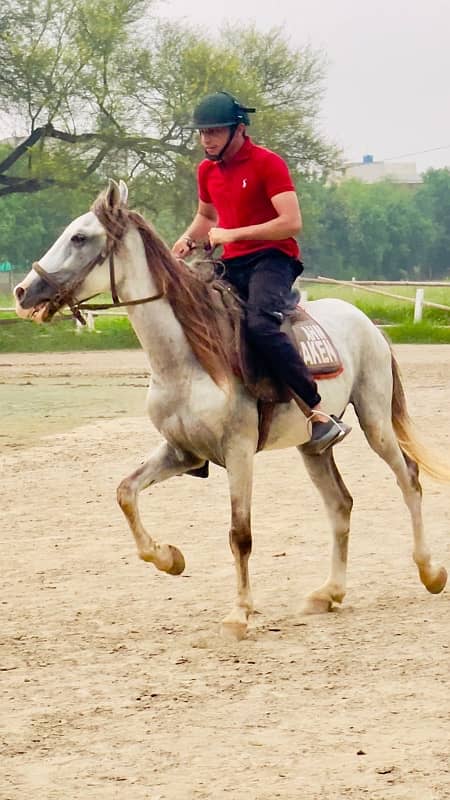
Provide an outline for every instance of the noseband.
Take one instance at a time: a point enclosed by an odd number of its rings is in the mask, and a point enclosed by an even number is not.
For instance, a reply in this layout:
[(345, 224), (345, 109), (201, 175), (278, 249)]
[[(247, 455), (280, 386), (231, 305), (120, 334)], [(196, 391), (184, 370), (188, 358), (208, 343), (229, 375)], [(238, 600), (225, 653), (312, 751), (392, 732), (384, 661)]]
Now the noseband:
[[(32, 269), (50, 286), (57, 292), (50, 302), (58, 310), (65, 305), (69, 306), (73, 315), (82, 325), (87, 325), (81, 311), (86, 310), (104, 310), (109, 308), (130, 306), (142, 304), (160, 299), (165, 295), (164, 291), (148, 297), (127, 301), (120, 301), (117, 291), (115, 276), (114, 255), (114, 244), (107, 248), (106, 254), (102, 251), (93, 259), (65, 286), (61, 286), (53, 274), (49, 273), (37, 262), (32, 263)], [(95, 266), (104, 262), (109, 257), (110, 289), (113, 303), (89, 304), (84, 301), (78, 302), (74, 299), (75, 293)]]

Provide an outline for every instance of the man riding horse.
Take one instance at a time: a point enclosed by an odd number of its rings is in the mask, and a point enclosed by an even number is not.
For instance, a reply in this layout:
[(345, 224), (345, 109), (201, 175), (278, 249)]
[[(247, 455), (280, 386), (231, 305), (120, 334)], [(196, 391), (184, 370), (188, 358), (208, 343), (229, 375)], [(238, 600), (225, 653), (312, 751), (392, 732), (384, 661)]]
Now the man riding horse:
[(199, 203), (195, 217), (184, 233), (173, 246), (173, 253), (180, 258), (188, 256), (198, 242), (208, 240), (211, 246), (223, 245), (224, 279), (234, 286), (246, 305), (246, 319), (249, 339), (256, 350), (262, 354), (271, 372), (279, 384), (287, 387), (295, 400), (311, 422), (311, 439), (303, 448), (306, 453), (319, 455), (344, 438), (352, 429), (340, 419), (323, 413), (316, 384), (296, 348), (281, 327), (286, 312), (292, 305), (292, 284), (303, 270), (298, 243), (294, 237), (301, 231), (302, 219), (295, 188), (286, 163), (279, 155), (254, 143), (248, 135), (249, 115), (256, 109), (243, 106), (229, 93), (222, 91), (206, 96), (195, 109), (191, 127), (198, 130), (206, 158), (199, 165), (197, 174)]

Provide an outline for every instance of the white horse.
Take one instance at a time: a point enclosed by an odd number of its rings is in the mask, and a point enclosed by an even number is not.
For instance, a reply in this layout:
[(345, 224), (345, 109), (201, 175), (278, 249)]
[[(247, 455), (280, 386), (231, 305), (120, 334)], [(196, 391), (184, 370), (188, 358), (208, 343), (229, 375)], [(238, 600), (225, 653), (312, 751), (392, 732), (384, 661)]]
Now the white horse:
[[(138, 494), (148, 486), (200, 467), (208, 460), (225, 467), (228, 476), (231, 505), (230, 543), (237, 571), (237, 601), (222, 623), (224, 630), (236, 638), (245, 637), (252, 608), (248, 564), (251, 547), (251, 507), (253, 463), (258, 441), (257, 403), (231, 371), (211, 300), (211, 288), (191, 273), (184, 263), (177, 261), (141, 216), (127, 209), (127, 186), (111, 182), (90, 211), (73, 221), (15, 290), (18, 316), (44, 322), (67, 303), (77, 315), (82, 301), (111, 289), (115, 303), (125, 304), (133, 327), (150, 363), (151, 381), (146, 402), (150, 418), (162, 436), (162, 442), (136, 471), (121, 481), (116, 495), (136, 541), (139, 558), (174, 576), (184, 570), (184, 559), (177, 547), (155, 541), (143, 526), (138, 509)], [(364, 314), (348, 303), (335, 299), (323, 299), (306, 304), (310, 314), (327, 330), (343, 360), (344, 370), (339, 377), (319, 383), (325, 411), (340, 415), (351, 402), (370, 446), (385, 460), (395, 475), (412, 518), (413, 556), (422, 582), (431, 593), (441, 593), (447, 581), (446, 568), (433, 565), (424, 534), (421, 510), (421, 489), (418, 477), (418, 464), (435, 478), (450, 482), (450, 470), (429, 457), (414, 437), (396, 362), (385, 338)], [(322, 455), (303, 455), (308, 472), (324, 500), (332, 526), (333, 542), (330, 573), (324, 584), (306, 598), (305, 611), (325, 612), (344, 599), (350, 518), (352, 500), (329, 450)], [(293, 401), (277, 405), (264, 449), (300, 447), (309, 440), (307, 420)]]

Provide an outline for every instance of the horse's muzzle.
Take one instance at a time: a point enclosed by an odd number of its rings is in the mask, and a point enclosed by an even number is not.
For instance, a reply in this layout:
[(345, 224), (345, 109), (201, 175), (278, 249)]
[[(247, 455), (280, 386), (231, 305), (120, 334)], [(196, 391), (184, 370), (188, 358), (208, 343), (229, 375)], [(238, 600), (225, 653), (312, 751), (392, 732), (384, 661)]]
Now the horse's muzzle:
[(55, 298), (50, 298), (51, 289), (43, 279), (38, 278), (26, 288), (19, 283), (14, 290), (14, 294), (16, 303), (15, 310), (18, 317), (25, 319), (31, 318), (35, 321), (42, 322), (49, 320), (58, 309), (58, 305)]

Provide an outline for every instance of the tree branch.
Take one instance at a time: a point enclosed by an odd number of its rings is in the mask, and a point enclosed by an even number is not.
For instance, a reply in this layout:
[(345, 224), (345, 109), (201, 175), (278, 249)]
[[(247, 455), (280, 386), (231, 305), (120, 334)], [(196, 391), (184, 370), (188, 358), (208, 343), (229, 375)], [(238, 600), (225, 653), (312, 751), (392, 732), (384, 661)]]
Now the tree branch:
[(37, 128), (20, 144), (0, 163), (0, 173), (6, 172), (12, 165), (26, 153), (28, 149), (34, 145), (40, 138), (46, 135), (46, 126)]
[(89, 166), (85, 169), (84, 174), (85, 178), (90, 175), (95, 172), (95, 171), (110, 151), (110, 145), (105, 145), (97, 154)]
[(31, 193), (36, 192), (55, 184), (57, 182), (52, 179), (32, 179), (25, 178), (19, 179), (17, 183), (0, 188), (0, 196), (16, 193)]

